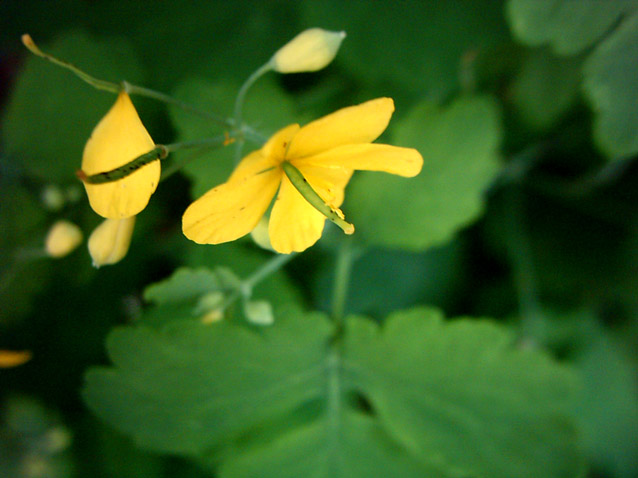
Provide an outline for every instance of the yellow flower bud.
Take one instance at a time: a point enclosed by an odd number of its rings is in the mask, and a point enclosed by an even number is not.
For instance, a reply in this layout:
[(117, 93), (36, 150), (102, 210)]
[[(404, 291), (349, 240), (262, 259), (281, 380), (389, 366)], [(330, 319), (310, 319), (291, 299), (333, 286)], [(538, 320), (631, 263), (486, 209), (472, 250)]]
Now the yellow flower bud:
[(31, 359), (32, 355), (30, 351), (26, 351), (0, 350), (0, 368), (9, 368), (18, 366), (23, 364), (27, 362)]
[(66, 256), (76, 248), (83, 241), (83, 234), (79, 227), (74, 224), (64, 220), (60, 220), (54, 224), (49, 231), (45, 240), (45, 248), (46, 252), (50, 257), (59, 258)]
[(88, 242), (88, 248), (95, 268), (105, 265), (111, 265), (120, 261), (126, 254), (130, 244), (135, 222), (135, 216), (122, 219), (107, 219), (100, 224), (92, 233)]
[(335, 57), (345, 36), (345, 32), (333, 32), (317, 28), (312, 28), (302, 32), (289, 42), (278, 50), (273, 56), (270, 63), (273, 69), (280, 73), (310, 72), (320, 70), (329, 64)]

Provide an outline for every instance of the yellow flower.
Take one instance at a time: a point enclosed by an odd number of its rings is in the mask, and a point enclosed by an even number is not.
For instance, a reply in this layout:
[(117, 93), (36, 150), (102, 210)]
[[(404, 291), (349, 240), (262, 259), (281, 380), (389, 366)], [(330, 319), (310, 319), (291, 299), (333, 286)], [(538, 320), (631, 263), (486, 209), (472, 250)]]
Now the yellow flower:
[(126, 254), (129, 248), (135, 222), (135, 216), (122, 219), (107, 219), (100, 224), (92, 233), (88, 241), (88, 247), (93, 263), (94, 267), (98, 268), (104, 265), (111, 265), (120, 261)]
[(55, 258), (60, 258), (65, 256), (72, 252), (83, 240), (83, 236), (82, 232), (78, 226), (70, 222), (63, 220), (59, 220), (52, 226), (47, 234), (45, 241), (45, 249), (48, 256)]
[[(152, 150), (155, 145), (140, 119), (127, 93), (122, 90), (113, 106), (94, 129), (84, 149), (82, 164), (82, 172), (88, 176), (118, 168), (128, 163), (137, 157)], [(160, 161), (155, 160), (124, 178), (115, 181), (101, 184), (92, 184), (84, 183), (91, 206), (96, 213), (106, 218), (119, 219), (134, 216), (144, 209), (158, 184), (160, 176)]]
[(314, 28), (303, 31), (299, 34), (275, 53), (271, 59), (272, 68), (279, 73), (313, 72), (321, 69), (328, 65), (335, 57), (343, 40), (346, 36), (345, 32), (334, 32), (325, 30), (318, 28)]
[(341, 219), (344, 215), (337, 209), (343, 202), (345, 188), (354, 170), (367, 170), (382, 171), (411, 178), (420, 172), (424, 160), (416, 150), (381, 144), (371, 144), (386, 128), (395, 107), (391, 98), (380, 98), (358, 105), (342, 109), (302, 127), (296, 124), (285, 127), (275, 134), (261, 149), (250, 154), (241, 161), (226, 183), (217, 186), (189, 206), (183, 215), (183, 233), (190, 239), (201, 244), (217, 244), (238, 239), (255, 228), (277, 194), (270, 216), (269, 225), (270, 242), (274, 250), (283, 253), (306, 250), (321, 237), (326, 217), (308, 202), (290, 180), (284, 170), (286, 164), (292, 165), (302, 174), (305, 181)]

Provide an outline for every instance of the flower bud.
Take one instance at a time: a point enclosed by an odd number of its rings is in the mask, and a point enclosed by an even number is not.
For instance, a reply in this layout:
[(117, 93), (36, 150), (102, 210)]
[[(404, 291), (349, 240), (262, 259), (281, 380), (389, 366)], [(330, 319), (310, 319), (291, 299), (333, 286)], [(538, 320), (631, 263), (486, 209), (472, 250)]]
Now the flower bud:
[(317, 28), (312, 28), (302, 32), (276, 52), (271, 59), (271, 65), (274, 70), (280, 73), (310, 72), (320, 70), (329, 64), (335, 57), (345, 36), (345, 32), (333, 32)]
[(27, 362), (31, 359), (32, 355), (30, 351), (26, 351), (0, 350), (0, 368), (9, 368), (18, 366), (23, 364)]
[(60, 258), (65, 256), (72, 252), (83, 241), (83, 234), (79, 227), (74, 224), (64, 220), (60, 220), (53, 225), (50, 229), (45, 240), (45, 249), (47, 254), (51, 257), (56, 258)]
[(271, 246), (268, 227), (269, 217), (263, 216), (260, 220), (256, 227), (251, 231), (251, 236), (254, 242), (260, 247), (266, 250), (273, 251), (272, 244)]
[(130, 244), (135, 222), (135, 216), (122, 219), (107, 219), (100, 224), (92, 233), (88, 242), (88, 247), (93, 263), (94, 267), (98, 268), (104, 265), (111, 265), (120, 261), (126, 254)]
[(246, 301), (244, 304), (244, 313), (248, 321), (256, 325), (265, 326), (274, 324), (274, 316), (271, 304), (269, 302), (260, 300), (254, 301)]
[(51, 184), (44, 187), (41, 193), (41, 199), (46, 209), (56, 212), (61, 210), (64, 206), (66, 198), (64, 194), (60, 188), (57, 185)]

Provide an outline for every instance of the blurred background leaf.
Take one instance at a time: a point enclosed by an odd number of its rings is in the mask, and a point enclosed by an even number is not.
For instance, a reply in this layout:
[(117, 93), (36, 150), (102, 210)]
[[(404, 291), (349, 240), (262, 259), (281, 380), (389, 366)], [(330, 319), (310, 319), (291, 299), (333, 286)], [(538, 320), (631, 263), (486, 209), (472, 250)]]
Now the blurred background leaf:
[(418, 149), (424, 159), (423, 169), (416, 178), (407, 179), (376, 173), (359, 174), (350, 187), (345, 208), (364, 240), (372, 244), (418, 251), (449, 240), (456, 231), (476, 218), (482, 211), (482, 194), (498, 172), (498, 150), (502, 136), (498, 107), (490, 97), (463, 97), (444, 107), (439, 107), (429, 102), (416, 105), (409, 115), (397, 124), (394, 144)]

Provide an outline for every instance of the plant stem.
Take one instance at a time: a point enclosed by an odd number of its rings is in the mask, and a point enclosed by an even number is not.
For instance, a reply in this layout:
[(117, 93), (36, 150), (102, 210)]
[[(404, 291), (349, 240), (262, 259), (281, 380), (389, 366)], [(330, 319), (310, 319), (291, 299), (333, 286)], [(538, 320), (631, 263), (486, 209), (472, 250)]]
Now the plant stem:
[(242, 290), (251, 293), (254, 286), (278, 270), (295, 257), (298, 256), (296, 252), (291, 254), (278, 254), (276, 255), (262, 266), (252, 273), (252, 274), (242, 281)]
[(517, 292), (521, 318), (521, 335), (527, 341), (543, 341), (544, 330), (543, 313), (535, 281), (535, 273), (533, 261), (533, 253), (529, 242), (527, 229), (525, 223), (522, 191), (515, 185), (508, 185), (506, 193), (506, 218), (507, 216), (506, 243), (511, 263)]
[(120, 84), (96, 78), (77, 67), (71, 63), (60, 59), (42, 51), (28, 34), (22, 35), (22, 43), (34, 54), (41, 57), (54, 64), (70, 71), (86, 83), (99, 90), (106, 91), (117, 94), (123, 89), (130, 94), (148, 97), (165, 103), (174, 105), (188, 112), (211, 120), (225, 127), (229, 128), (233, 126), (233, 121), (218, 115), (205, 111), (199, 109), (163, 93), (147, 88), (129, 83), (125, 81)]
[(150, 98), (169, 104), (176, 106), (189, 113), (194, 114), (212, 121), (222, 126), (229, 128), (233, 126), (232, 120), (213, 113), (201, 110), (187, 103), (183, 102), (161, 92), (160, 92), (124, 81), (122, 84), (124, 88), (129, 94), (142, 96)]
[[(251, 74), (241, 87), (237, 95), (234, 108), (234, 117), (233, 122), (234, 126), (237, 131), (242, 131), (242, 112), (246, 94), (249, 89), (259, 78), (272, 69), (272, 64), (269, 62), (260, 67)], [(244, 142), (243, 136), (239, 136), (236, 146), (235, 159), (235, 163), (239, 163)]]
[(339, 335), (341, 330), (345, 309), (345, 304), (350, 277), (353, 263), (355, 259), (355, 252), (353, 247), (353, 243), (351, 239), (345, 238), (338, 252), (336, 262), (331, 311), (331, 316), (337, 327), (337, 335)]
[(249, 298), (252, 294), (254, 286), (282, 267), (288, 262), (298, 255), (296, 252), (291, 254), (278, 254), (276, 255), (246, 278), (239, 283), (239, 287), (229, 294), (219, 307), (220, 310), (223, 311), (240, 298)]

